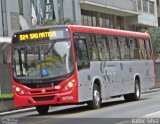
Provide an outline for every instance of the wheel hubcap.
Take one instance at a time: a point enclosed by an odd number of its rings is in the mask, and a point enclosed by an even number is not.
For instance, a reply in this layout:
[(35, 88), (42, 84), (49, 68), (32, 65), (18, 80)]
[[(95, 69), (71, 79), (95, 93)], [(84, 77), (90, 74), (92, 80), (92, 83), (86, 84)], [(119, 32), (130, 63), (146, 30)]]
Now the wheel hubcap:
[(140, 90), (138, 84), (136, 84), (136, 96), (139, 97), (140, 95)]
[(100, 102), (100, 94), (96, 89), (94, 92), (94, 97), (95, 105), (98, 106), (99, 106)]

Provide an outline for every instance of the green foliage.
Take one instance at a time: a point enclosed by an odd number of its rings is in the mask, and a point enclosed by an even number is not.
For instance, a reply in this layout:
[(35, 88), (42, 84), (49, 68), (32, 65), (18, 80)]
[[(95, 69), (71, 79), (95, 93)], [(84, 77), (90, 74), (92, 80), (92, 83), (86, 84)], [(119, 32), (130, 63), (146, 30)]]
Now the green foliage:
[(43, 23), (45, 25), (55, 25), (56, 24), (56, 20), (49, 19), (45, 19)]
[(154, 28), (156, 27), (152, 28), (149, 28), (148, 33), (150, 34), (153, 48), (154, 49), (155, 59), (157, 58), (160, 52), (160, 28)]
[(73, 24), (73, 20), (70, 18), (66, 18), (63, 20), (63, 24)]
[(70, 18), (66, 18), (62, 20), (60, 21), (62, 22), (57, 22), (56, 20), (50, 19), (46, 19), (43, 21), (43, 25), (55, 25), (68, 24), (73, 24), (73, 20)]
[(1, 94), (0, 97), (0, 99), (4, 99), (13, 98), (13, 94)]

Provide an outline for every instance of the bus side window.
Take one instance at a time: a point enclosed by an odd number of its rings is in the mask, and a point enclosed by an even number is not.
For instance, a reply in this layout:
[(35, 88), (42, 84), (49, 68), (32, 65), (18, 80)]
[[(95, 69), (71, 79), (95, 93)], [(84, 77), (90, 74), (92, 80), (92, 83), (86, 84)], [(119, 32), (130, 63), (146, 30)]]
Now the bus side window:
[(97, 41), (98, 53), (99, 51), (100, 60), (110, 60), (108, 47), (107, 46), (106, 40), (105, 36), (101, 35), (97, 35), (96, 39), (97, 37), (96, 43)]
[(131, 59), (140, 59), (139, 51), (139, 47), (137, 39), (130, 39), (130, 47), (131, 55)]
[(90, 35), (89, 37), (89, 41), (87, 42), (89, 42), (88, 46), (89, 52), (89, 56), (91, 61), (99, 61), (99, 56), (97, 47), (96, 43), (96, 39), (94, 35)]
[(77, 38), (79, 39), (75, 39), (75, 50), (77, 63), (78, 67), (83, 68), (81, 67), (88, 66), (89, 65), (89, 61), (87, 49), (86, 43), (86, 39), (85, 39)]
[(140, 58), (142, 59), (146, 59), (147, 58), (146, 54), (147, 56), (146, 51), (145, 44), (145, 40), (143, 39), (138, 39), (140, 48), (139, 50)]
[(110, 37), (109, 40), (109, 45), (111, 57), (112, 60), (120, 60), (121, 56), (120, 58), (120, 53), (119, 48), (118, 41), (117, 37)]
[(151, 52), (152, 54), (150, 44), (150, 40), (146, 39), (145, 41), (145, 45), (147, 57), (147, 59), (151, 59)]
[(122, 59), (130, 59), (130, 53), (129, 49), (130, 47), (128, 43), (128, 41), (126, 37), (119, 37), (118, 40), (119, 38), (119, 42), (121, 54)]
[(135, 39), (134, 44), (135, 44), (134, 55), (134, 59), (140, 59), (141, 58), (140, 53), (140, 47), (139, 40), (137, 39)]

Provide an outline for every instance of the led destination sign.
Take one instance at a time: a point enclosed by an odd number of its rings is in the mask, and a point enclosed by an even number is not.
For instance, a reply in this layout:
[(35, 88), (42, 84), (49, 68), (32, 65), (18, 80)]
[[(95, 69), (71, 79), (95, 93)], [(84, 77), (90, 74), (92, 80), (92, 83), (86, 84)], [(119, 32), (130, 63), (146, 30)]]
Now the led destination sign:
[(29, 42), (42, 41), (42, 42), (46, 40), (48, 41), (49, 40), (63, 39), (70, 38), (70, 33), (68, 29), (69, 28), (59, 28), (51, 29), (53, 28), (50, 28), (46, 29), (42, 29), (28, 30), (25, 32), (26, 31), (21, 32), (17, 32), (12, 36), (14, 36), (13, 39), (13, 43), (21, 43), (25, 42), (23, 43)]
[(56, 38), (57, 36), (57, 32), (55, 31), (49, 31), (47, 32), (41, 32), (33, 33), (25, 34), (21, 34), (19, 35), (19, 39), (20, 41), (31, 40), (41, 39), (50, 38)]
[(26, 42), (37, 40), (50, 40), (57, 39), (70, 38), (69, 30), (66, 28), (62, 28), (64, 29), (60, 29), (56, 30), (58, 29), (52, 30), (53, 29), (41, 30), (30, 31), (23, 33), (25, 32), (21, 33), (20, 33), (14, 36), (15, 40), (14, 39), (14, 43), (19, 42), (28, 41)]

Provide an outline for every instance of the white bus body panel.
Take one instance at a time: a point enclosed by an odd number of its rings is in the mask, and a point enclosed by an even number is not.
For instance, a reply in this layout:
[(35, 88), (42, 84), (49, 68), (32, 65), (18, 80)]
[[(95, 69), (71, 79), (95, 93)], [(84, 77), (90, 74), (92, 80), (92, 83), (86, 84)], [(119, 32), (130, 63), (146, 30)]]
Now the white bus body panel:
[(134, 88), (135, 80), (136, 76), (139, 76), (140, 80), (140, 83), (141, 91), (144, 91), (149, 89), (154, 86), (155, 82), (154, 75), (154, 68), (153, 61), (151, 60), (138, 60), (132, 61), (128, 60), (130, 61), (109, 61), (97, 62), (99, 61), (90, 62), (90, 64), (89, 68), (86, 68), (78, 70), (78, 84), (79, 82), (78, 91), (78, 95), (79, 102), (88, 101), (88, 100), (92, 100), (93, 86), (95, 79), (97, 79), (100, 81), (101, 89), (101, 97), (103, 98), (107, 98), (113, 96), (121, 95), (125, 94), (132, 93), (134, 92)]

